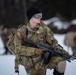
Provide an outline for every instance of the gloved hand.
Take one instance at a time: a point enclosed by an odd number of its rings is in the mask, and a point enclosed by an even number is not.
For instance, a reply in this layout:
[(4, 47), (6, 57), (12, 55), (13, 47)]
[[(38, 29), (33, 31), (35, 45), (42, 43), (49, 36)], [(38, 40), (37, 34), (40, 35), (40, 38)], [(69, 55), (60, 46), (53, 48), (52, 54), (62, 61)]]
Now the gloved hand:
[(40, 55), (44, 54), (43, 53), (43, 50), (41, 49), (36, 49), (35, 52), (35, 54)]

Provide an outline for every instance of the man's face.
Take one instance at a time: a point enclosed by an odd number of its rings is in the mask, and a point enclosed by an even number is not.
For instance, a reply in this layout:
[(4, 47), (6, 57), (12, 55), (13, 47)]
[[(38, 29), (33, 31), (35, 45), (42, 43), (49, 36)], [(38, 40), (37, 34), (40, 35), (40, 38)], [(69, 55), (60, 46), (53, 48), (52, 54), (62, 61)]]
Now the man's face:
[(33, 23), (38, 23), (36, 24), (40, 23), (41, 19), (40, 18), (38, 19), (34, 17), (31, 18), (31, 19)]
[(40, 23), (42, 17), (42, 13), (38, 13), (34, 15), (33, 14), (32, 21), (36, 23)]
[(3, 34), (8, 34), (8, 28), (4, 28), (3, 30)]
[(36, 27), (38, 23), (40, 23), (42, 17), (42, 13), (38, 13), (38, 14), (33, 15), (31, 19), (30, 20), (30, 24), (31, 28), (35, 28)]
[(37, 25), (39, 22), (40, 24), (41, 19), (37, 19), (34, 17), (32, 17), (29, 22), (30, 22), (30, 26), (33, 30)]

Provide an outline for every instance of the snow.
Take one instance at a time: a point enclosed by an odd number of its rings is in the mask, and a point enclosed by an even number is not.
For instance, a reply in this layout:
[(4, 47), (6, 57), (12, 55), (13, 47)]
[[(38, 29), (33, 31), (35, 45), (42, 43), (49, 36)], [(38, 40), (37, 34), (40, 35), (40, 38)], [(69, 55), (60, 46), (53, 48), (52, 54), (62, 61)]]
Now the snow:
[[(54, 26), (58, 28), (58, 30), (65, 29), (67, 29), (71, 24), (71, 22), (66, 21), (62, 21), (57, 17), (53, 17), (53, 18), (46, 20), (42, 21), (47, 25), (52, 23), (53, 25)], [(72, 21), (72, 23), (73, 23), (73, 22)]]
[(59, 21), (59, 18), (58, 17), (54, 17), (52, 18), (47, 20), (43, 20), (43, 21), (45, 24), (49, 24), (53, 22)]
[[(18, 75), (18, 74), (14, 72), (14, 63), (15, 55), (13, 55), (7, 54), (9, 55), (0, 55), (0, 75)], [(68, 62), (67, 63), (65, 74), (66, 75), (76, 75), (76, 69), (75, 71), (76, 65), (76, 60), (72, 60), (74, 61)], [(69, 52), (69, 54), (72, 54), (72, 52), (70, 48), (69, 49), (70, 50), (67, 50), (68, 48), (63, 44), (64, 36), (65, 35), (55, 34), (55, 38), (58, 40), (59, 44), (63, 46), (65, 48), (63, 49), (67, 49), (65, 50)], [(26, 72), (23, 66), (21, 64), (19, 67), (19, 75), (26, 75)], [(53, 75), (53, 72), (52, 74), (53, 70), (48, 69), (46, 75)], [(0, 48), (2, 47), (3, 48), (3, 44), (1, 38), (0, 39)], [(0, 49), (0, 54), (2, 54), (4, 51), (5, 50), (3, 49)], [(2, 53), (2, 50), (3, 50), (3, 51)]]
[(0, 54), (4, 53), (5, 49), (4, 51), (4, 47), (1, 36), (0, 38)]
[(73, 19), (71, 22), (71, 24), (76, 25), (76, 19)]
[[(0, 56), (0, 61), (1, 59), (0, 66), (0, 75), (18, 75), (16, 72), (15, 74), (14, 66), (14, 62), (15, 56), (13, 55), (2, 55), (4, 56)], [(19, 75), (26, 75), (26, 72), (23, 66), (21, 65), (20, 64), (19, 69)]]
[(67, 29), (70, 25), (70, 23), (69, 22), (65, 22), (57, 21), (53, 23), (54, 26), (58, 28), (58, 30), (65, 29)]

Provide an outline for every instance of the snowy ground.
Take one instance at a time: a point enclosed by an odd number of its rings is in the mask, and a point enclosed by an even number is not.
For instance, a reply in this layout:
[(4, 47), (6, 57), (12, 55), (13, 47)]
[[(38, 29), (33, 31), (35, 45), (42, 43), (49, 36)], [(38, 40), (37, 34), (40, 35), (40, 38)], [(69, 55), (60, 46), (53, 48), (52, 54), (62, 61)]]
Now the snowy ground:
[[(0, 75), (18, 75), (18, 74), (14, 72), (14, 62), (15, 56), (13, 55), (0, 55)], [(66, 68), (65, 75), (76, 75), (76, 69), (75, 71), (76, 65), (76, 60), (72, 61), (71, 63), (67, 62), (67, 67)], [(61, 35), (55, 34), (56, 39), (60, 42), (58, 43), (61, 44), (68, 52), (67, 48), (68, 49), (63, 43), (64, 37), (64, 35)], [(26, 72), (23, 66), (20, 65), (19, 67), (19, 71), (20, 71), (19, 75), (26, 75)], [(0, 54), (2, 54), (5, 50), (3, 48), (3, 44), (1, 38), (0, 39)], [(48, 68), (46, 75), (54, 75), (52, 74), (53, 70), (49, 70)], [(70, 50), (69, 48), (69, 53), (72, 54), (71, 48)]]

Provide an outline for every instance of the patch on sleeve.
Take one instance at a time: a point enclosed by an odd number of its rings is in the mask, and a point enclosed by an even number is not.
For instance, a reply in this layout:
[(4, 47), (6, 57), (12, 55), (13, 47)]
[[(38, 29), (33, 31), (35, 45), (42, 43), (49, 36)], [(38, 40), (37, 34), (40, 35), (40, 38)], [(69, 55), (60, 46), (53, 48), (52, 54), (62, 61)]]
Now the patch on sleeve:
[(18, 37), (21, 38), (21, 36), (20, 32), (17, 32)]

